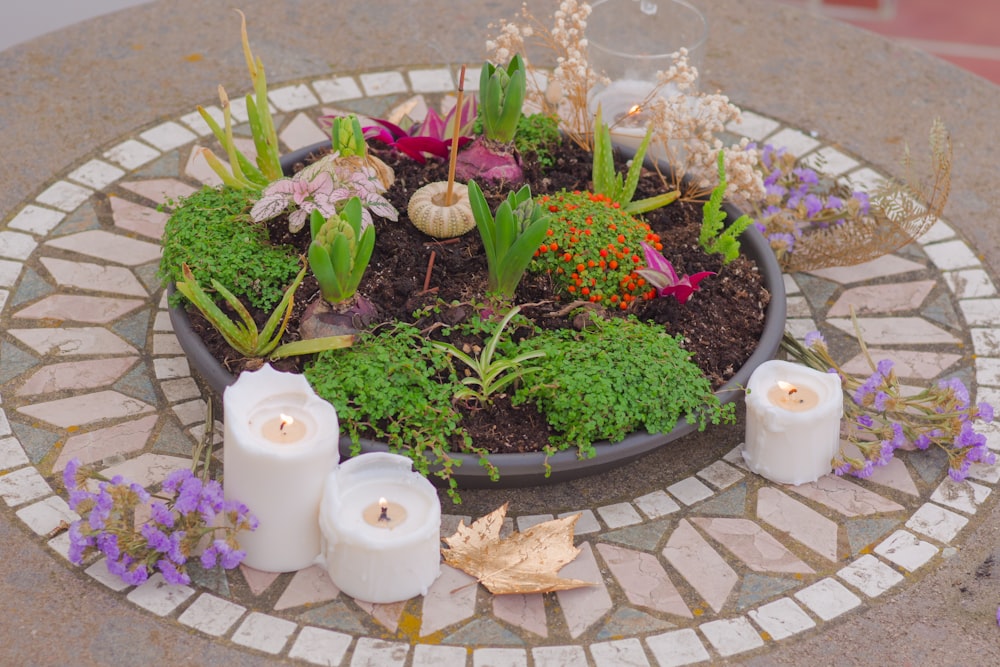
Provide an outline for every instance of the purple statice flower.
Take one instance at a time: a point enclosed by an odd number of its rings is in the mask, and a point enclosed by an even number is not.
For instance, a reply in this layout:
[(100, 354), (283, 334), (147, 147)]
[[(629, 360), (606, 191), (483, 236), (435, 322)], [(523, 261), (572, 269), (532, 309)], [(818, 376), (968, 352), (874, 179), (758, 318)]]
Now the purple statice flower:
[(804, 342), (807, 347), (813, 347), (817, 344), (825, 344), (825, 340), (822, 335), (818, 330), (814, 330), (807, 333), (804, 338)]
[(836, 476), (842, 476), (850, 472), (852, 468), (852, 464), (848, 462), (844, 462), (834, 468), (833, 471)]
[(202, 484), (200, 480), (192, 475), (189, 475), (181, 484), (179, 491), (174, 504), (174, 509), (182, 515), (197, 512), (202, 490)]
[(137, 586), (142, 584), (148, 579), (149, 573), (146, 565), (140, 563), (135, 568), (124, 571), (120, 576), (123, 581), (128, 584)]
[(120, 558), (115, 560), (108, 559), (107, 564), (107, 568), (110, 573), (124, 579), (129, 570), (129, 566), (134, 562), (131, 556), (126, 553), (122, 553)]
[(852, 398), (857, 405), (863, 405), (865, 398), (869, 395), (873, 394), (878, 386), (883, 380), (882, 376), (876, 373), (871, 376), (860, 386), (855, 391)]
[(884, 378), (887, 378), (891, 372), (894, 365), (893, 361), (889, 359), (883, 359), (877, 362), (876, 369), (878, 374)]
[(894, 450), (905, 446), (908, 442), (901, 424), (897, 423), (892, 423), (893, 437), (891, 441)]
[(881, 412), (885, 410), (890, 397), (886, 392), (882, 391), (876, 391), (873, 402), (873, 406), (875, 410)]
[(121, 554), (121, 551), (118, 544), (118, 537), (115, 533), (101, 532), (96, 537), (96, 546), (102, 553), (106, 555), (109, 560), (118, 560)]
[(939, 387), (945, 389), (950, 389), (954, 395), (955, 399), (963, 409), (969, 406), (970, 396), (968, 390), (963, 382), (958, 377), (953, 377), (939, 382)]
[(852, 198), (857, 201), (860, 206), (860, 211), (862, 215), (868, 215), (870, 208), (870, 203), (868, 194), (861, 191), (856, 191), (852, 193)]
[(140, 532), (147, 542), (149, 546), (158, 552), (166, 554), (173, 548), (171, 537), (152, 524), (147, 522), (141, 526)]
[(193, 474), (190, 469), (179, 469), (171, 473), (164, 481), (162, 485), (163, 490), (169, 492), (176, 492), (185, 481), (193, 476)]
[(968, 459), (964, 459), (959, 468), (949, 468), (948, 475), (956, 482), (963, 482), (968, 476), (971, 463)]
[(860, 414), (857, 418), (857, 422), (861, 427), (866, 428), (872, 428), (874, 424), (874, 419), (868, 414)]
[(72, 522), (68, 531), (69, 543), (68, 556), (69, 560), (75, 564), (81, 564), (83, 559), (84, 554), (88, 548), (95, 545), (95, 540), (93, 536), (83, 534), (81, 530), (82, 520)]
[(839, 197), (835, 195), (831, 195), (827, 197), (825, 204), (825, 208), (829, 210), (839, 210), (843, 208), (844, 204), (843, 200)]
[(783, 197), (788, 193), (788, 189), (778, 183), (765, 181), (764, 183), (765, 187), (765, 196), (772, 196)]
[(874, 471), (875, 463), (871, 460), (866, 460), (863, 467), (861, 469), (853, 471), (854, 475), (859, 478), (868, 478), (872, 475)]
[(984, 402), (980, 402), (977, 406), (977, 417), (985, 422), (990, 423), (994, 417), (994, 411), (992, 406), (988, 403)]
[(770, 235), (768, 239), (772, 247), (782, 248), (787, 252), (792, 252), (795, 244), (795, 239), (793, 235), (785, 232), (777, 232)]
[(169, 559), (180, 566), (186, 561), (186, 557), (183, 552), (182, 547), (183, 540), (186, 535), (186, 531), (177, 531), (170, 534), (170, 547), (166, 553)]
[(221, 564), (224, 569), (231, 569), (237, 566), (242, 561), (245, 556), (245, 552), (231, 547), (224, 539), (215, 539), (209, 547), (205, 549), (201, 556), (201, 564), (205, 569), (209, 569), (215, 566), (217, 562)]
[(201, 515), (206, 524), (211, 524), (214, 520), (217, 514), (223, 511), (225, 503), (223, 490), (221, 485), (217, 481), (211, 480), (206, 483), (202, 489), (197, 509)]
[(82, 489), (72, 489), (69, 494), (69, 505), (71, 509), (76, 510), (83, 503), (89, 501), (96, 501), (96, 495)]
[(807, 217), (811, 218), (819, 214), (823, 209), (823, 203), (817, 195), (813, 194), (809, 194), (805, 197), (803, 202), (806, 208), (806, 213)]
[(151, 513), (151, 517), (153, 521), (167, 528), (173, 527), (175, 521), (173, 513), (170, 511), (164, 503), (157, 501), (150, 504)]
[(914, 446), (918, 449), (922, 450), (926, 450), (931, 443), (931, 437), (925, 433), (921, 433), (915, 438), (914, 442)]
[(166, 559), (160, 559), (156, 565), (157, 569), (162, 573), (165, 580), (168, 584), (181, 585), (191, 584), (190, 578), (186, 572), (177, 568), (173, 563)]
[(959, 434), (954, 438), (954, 447), (959, 448), (984, 446), (986, 441), (985, 436), (975, 431), (971, 422), (965, 420), (962, 424)]
[(66, 464), (63, 473), (63, 483), (67, 490), (73, 490), (79, 487), (78, 478), (77, 480), (79, 468), (81, 464), (80, 459), (75, 457)]
[(247, 506), (240, 501), (232, 500), (227, 500), (224, 507), (225, 512), (232, 512), (235, 516), (231, 518), (231, 523), (238, 526), (241, 523), (245, 524), (246, 529), (253, 531), (257, 529), (258, 525), (258, 519), (252, 514)]
[(90, 512), (88, 520), (89, 527), (93, 530), (100, 530), (104, 528), (106, 520), (110, 517), (114, 504), (113, 498), (107, 488), (107, 484), (102, 483), (99, 492), (94, 498), (94, 505)]
[(141, 504), (147, 503), (150, 499), (150, 495), (145, 488), (138, 484), (133, 482), (129, 485), (129, 489), (137, 496), (138, 500)]
[(792, 174), (797, 177), (802, 184), (817, 184), (819, 181), (818, 173), (814, 170), (806, 167), (802, 167), (793, 169)]

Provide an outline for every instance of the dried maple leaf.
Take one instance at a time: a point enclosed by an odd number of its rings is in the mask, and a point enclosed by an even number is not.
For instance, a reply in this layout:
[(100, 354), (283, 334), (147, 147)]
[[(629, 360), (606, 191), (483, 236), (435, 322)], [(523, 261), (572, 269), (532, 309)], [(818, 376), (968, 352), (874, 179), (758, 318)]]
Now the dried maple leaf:
[(493, 594), (520, 594), (549, 592), (596, 585), (586, 581), (560, 578), (557, 574), (558, 570), (576, 558), (581, 550), (573, 545), (574, 526), (581, 514), (578, 514), (538, 524), (521, 533), (514, 533), (506, 538), (500, 539), (500, 533), (509, 503), (504, 505), (466, 527), (463, 520), (453, 535), (443, 539), (449, 548), (442, 551), (445, 562), (475, 577)]

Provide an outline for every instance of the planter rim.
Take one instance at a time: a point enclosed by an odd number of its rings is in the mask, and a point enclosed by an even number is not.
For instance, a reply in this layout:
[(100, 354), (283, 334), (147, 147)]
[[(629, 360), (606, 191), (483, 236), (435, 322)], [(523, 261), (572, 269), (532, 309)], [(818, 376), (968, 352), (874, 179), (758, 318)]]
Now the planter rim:
[[(459, 463), (452, 475), (460, 488), (502, 488), (532, 486), (580, 478), (625, 465), (666, 444), (694, 432), (697, 427), (683, 419), (671, 431), (664, 433), (635, 432), (615, 444), (605, 441), (594, 444), (595, 456), (581, 460), (576, 449), (562, 450), (548, 457), (542, 452), (501, 454), (491, 455), (489, 460), (499, 469), (500, 479), (496, 482), (491, 481), (485, 469), (479, 465), (479, 455), (460, 453), (449, 454)], [(740, 236), (742, 251), (755, 262), (771, 298), (765, 312), (765, 325), (757, 347), (745, 363), (728, 382), (715, 392), (724, 405), (740, 398), (754, 368), (776, 356), (784, 332), (786, 316), (786, 297), (781, 269), (767, 241), (755, 227), (751, 226)], [(177, 337), (192, 366), (199, 371), (212, 390), (220, 396), (228, 385), (235, 381), (235, 377), (213, 357), (192, 328), (185, 309), (175, 305), (169, 309), (169, 316)], [(324, 141), (287, 154), (281, 158), (282, 166), (287, 170), (310, 155), (328, 147), (330, 142)], [(360, 442), (362, 452), (390, 452), (388, 444), (364, 439)], [(340, 438), (340, 452), (343, 459), (351, 457), (351, 439), (345, 435)], [(741, 212), (727, 202), (724, 206), (730, 220), (735, 220)], [(167, 293), (172, 294), (175, 288), (171, 282)], [(431, 481), (437, 484), (440, 478), (430, 476)], [(552, 472), (545, 476), (546, 463)]]

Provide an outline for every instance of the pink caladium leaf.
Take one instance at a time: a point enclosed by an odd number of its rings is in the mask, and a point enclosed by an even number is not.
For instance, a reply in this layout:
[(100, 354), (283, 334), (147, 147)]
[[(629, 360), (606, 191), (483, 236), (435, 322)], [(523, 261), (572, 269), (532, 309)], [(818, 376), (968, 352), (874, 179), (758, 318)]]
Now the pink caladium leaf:
[(636, 272), (655, 288), (659, 297), (674, 296), (681, 305), (685, 304), (694, 292), (699, 289), (699, 283), (706, 277), (716, 273), (708, 271), (699, 272), (693, 275), (678, 276), (671, 263), (662, 254), (649, 244), (641, 242), (647, 268), (640, 269)]

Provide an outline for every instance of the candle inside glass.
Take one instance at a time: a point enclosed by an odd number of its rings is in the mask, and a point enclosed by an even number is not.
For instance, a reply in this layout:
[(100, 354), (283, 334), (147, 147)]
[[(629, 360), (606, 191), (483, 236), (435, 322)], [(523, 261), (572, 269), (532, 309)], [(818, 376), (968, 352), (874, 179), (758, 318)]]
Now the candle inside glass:
[(296, 420), (291, 416), (283, 413), (263, 423), (261, 430), (261, 435), (269, 441), (278, 444), (292, 444), (302, 439), (306, 434), (306, 426), (304, 422), (300, 420)]
[(388, 529), (392, 529), (397, 527), (404, 523), (407, 517), (407, 513), (404, 507), (397, 503), (388, 501), (383, 497), (365, 508), (362, 514), (364, 521), (369, 525), (379, 528)]
[(768, 400), (775, 406), (793, 412), (802, 412), (815, 408), (820, 401), (817, 392), (807, 387), (799, 386), (779, 380), (768, 392)]

